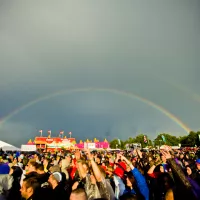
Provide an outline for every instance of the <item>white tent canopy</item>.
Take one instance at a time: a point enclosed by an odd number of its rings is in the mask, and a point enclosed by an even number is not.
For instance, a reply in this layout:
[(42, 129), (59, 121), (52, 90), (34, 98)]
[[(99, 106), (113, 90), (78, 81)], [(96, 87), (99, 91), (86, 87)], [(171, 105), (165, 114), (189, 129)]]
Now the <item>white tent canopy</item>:
[(2, 149), (4, 151), (20, 151), (22, 150), (14, 146), (3, 146)]
[(20, 151), (20, 149), (12, 145), (2, 141), (0, 141), (0, 149), (1, 147), (3, 151)]

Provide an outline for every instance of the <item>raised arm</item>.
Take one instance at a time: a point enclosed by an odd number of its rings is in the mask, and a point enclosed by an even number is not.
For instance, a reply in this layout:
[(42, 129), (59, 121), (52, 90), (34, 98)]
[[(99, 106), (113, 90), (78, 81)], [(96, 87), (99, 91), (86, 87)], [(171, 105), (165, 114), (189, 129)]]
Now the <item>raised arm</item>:
[(132, 171), (134, 168), (134, 167), (132, 163), (125, 157), (124, 157), (122, 154), (121, 159), (126, 162), (127, 166), (128, 164), (131, 169)]
[(172, 169), (172, 171), (174, 175), (177, 180), (178, 181), (182, 183), (185, 187), (189, 189), (192, 188), (192, 187), (189, 181), (185, 175), (183, 171), (179, 165), (177, 165), (175, 161), (171, 156), (170, 152), (167, 150), (161, 150), (162, 155), (166, 157), (167, 161), (171, 167)]
[(80, 151), (77, 150), (75, 153), (75, 157), (77, 162), (76, 165), (79, 175), (80, 178), (83, 179), (86, 177), (86, 173), (83, 167), (81, 158)]
[(97, 181), (98, 182), (102, 182), (104, 177), (102, 175), (100, 170), (98, 166), (94, 160), (93, 155), (91, 154), (89, 149), (87, 149), (85, 150), (89, 160), (90, 160), (94, 175)]

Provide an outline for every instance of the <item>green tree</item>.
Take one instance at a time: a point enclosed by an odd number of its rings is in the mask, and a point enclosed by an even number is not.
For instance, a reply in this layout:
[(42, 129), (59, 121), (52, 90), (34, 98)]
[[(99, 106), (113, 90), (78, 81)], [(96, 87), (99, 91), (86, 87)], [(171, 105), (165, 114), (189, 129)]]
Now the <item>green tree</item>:
[(133, 139), (133, 143), (140, 143), (142, 145), (142, 149), (143, 148), (147, 146), (150, 146), (152, 143), (150, 139), (149, 140), (147, 136), (147, 143), (144, 142), (144, 137), (145, 135), (144, 134), (140, 134), (138, 135), (134, 138)]
[(125, 149), (126, 142), (121, 140), (121, 145), (118, 146), (122, 149)]
[[(163, 133), (164, 134), (159, 134), (154, 141), (155, 142), (155, 146), (159, 146), (165, 144), (171, 146), (178, 146), (180, 143), (180, 138), (169, 134)], [(164, 136), (165, 140), (163, 140), (162, 136)]]
[(113, 149), (120, 148), (121, 149), (125, 149), (125, 145), (127, 144), (126, 141), (120, 140), (120, 143), (118, 139), (115, 139), (110, 142), (110, 147)]
[(127, 144), (135, 143), (134, 142), (134, 138), (129, 137), (128, 139), (123, 142), (125, 144), (123, 144), (125, 148), (126, 143)]
[[(177, 137), (170, 134), (164, 133), (158, 135), (154, 141), (154, 146), (159, 146), (165, 144), (169, 145), (170, 146), (177, 146), (180, 144), (183, 146), (194, 147), (195, 145), (200, 146), (200, 137), (199, 139), (200, 132), (190, 132), (188, 135), (180, 137)], [(143, 148), (147, 146), (153, 146), (152, 142), (147, 136), (148, 143), (144, 143), (144, 134), (140, 134), (133, 138), (129, 137), (128, 139), (124, 141), (120, 140), (121, 144), (120, 145), (118, 139), (114, 139), (114, 140), (110, 142), (110, 147), (116, 149), (114, 148), (118, 148), (125, 149), (125, 144), (139, 143), (141, 144)], [(162, 136), (164, 136), (165, 140), (164, 142)]]
[(115, 139), (110, 142), (110, 147), (113, 149), (119, 148), (119, 144), (118, 139)]
[(191, 132), (187, 135), (180, 138), (181, 146), (183, 147), (187, 147), (185, 146), (190, 147), (194, 147), (195, 145), (200, 146), (200, 137), (199, 139), (200, 132), (192, 132), (194, 131)]

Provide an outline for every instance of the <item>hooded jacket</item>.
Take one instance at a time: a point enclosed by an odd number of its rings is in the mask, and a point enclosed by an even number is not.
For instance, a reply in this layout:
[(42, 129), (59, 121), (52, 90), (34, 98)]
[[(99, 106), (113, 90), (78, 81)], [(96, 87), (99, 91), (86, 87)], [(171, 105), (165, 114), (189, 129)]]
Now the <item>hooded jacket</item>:
[(0, 200), (5, 200), (7, 195), (7, 192), (12, 188), (12, 184), (14, 180), (13, 177), (13, 176), (6, 174), (8, 175), (0, 175)]

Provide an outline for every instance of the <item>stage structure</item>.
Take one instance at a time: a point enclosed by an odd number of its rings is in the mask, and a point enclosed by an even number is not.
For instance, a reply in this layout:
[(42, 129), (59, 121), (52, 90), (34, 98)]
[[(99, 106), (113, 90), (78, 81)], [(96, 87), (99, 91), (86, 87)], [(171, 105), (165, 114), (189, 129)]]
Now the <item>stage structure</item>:
[[(35, 137), (34, 141), (33, 141), (30, 139), (27, 144), (28, 145), (36, 145), (36, 149), (41, 151), (50, 152), (60, 151), (65, 149), (66, 150), (85, 149), (83, 148), (96, 149), (108, 149), (109, 147), (109, 143), (106, 139), (103, 141), (102, 142), (98, 140), (95, 137), (93, 141), (88, 139), (85, 141), (79, 140), (81, 141), (77, 144), (75, 138), (71, 137), (72, 133), (70, 131), (70, 136), (68, 139), (66, 136), (60, 135), (60, 137), (51, 137), (51, 131), (48, 131), (48, 137), (41, 136)], [(63, 131), (60, 133), (64, 133)]]

